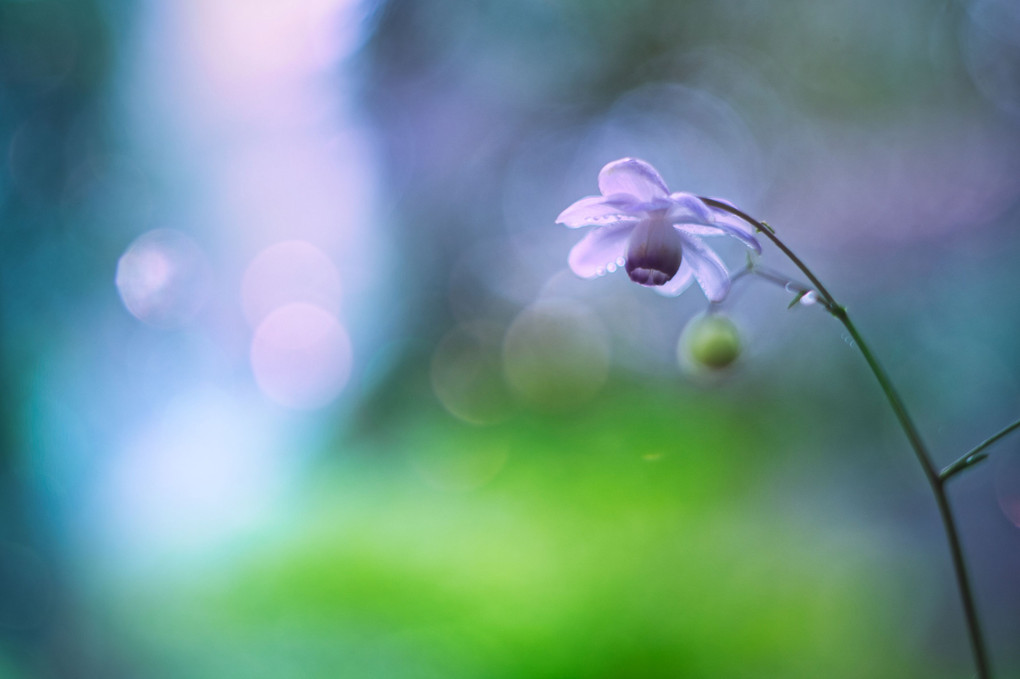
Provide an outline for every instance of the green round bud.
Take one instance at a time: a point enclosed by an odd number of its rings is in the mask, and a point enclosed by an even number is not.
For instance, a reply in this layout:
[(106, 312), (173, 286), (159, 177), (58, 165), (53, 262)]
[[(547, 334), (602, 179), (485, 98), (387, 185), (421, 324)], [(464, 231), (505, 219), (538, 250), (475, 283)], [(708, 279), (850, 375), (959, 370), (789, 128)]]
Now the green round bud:
[(740, 354), (741, 346), (740, 334), (736, 326), (728, 317), (717, 314), (707, 314), (692, 319), (682, 333), (678, 347), (681, 360), (686, 356), (692, 363), (712, 369), (725, 368), (734, 362)]

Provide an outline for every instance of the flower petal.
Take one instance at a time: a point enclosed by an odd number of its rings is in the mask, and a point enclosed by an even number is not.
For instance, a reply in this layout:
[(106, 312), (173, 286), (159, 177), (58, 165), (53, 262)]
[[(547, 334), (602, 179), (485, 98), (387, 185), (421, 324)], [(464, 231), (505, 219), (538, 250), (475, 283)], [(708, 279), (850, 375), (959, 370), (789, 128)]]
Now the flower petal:
[(556, 223), (563, 224), (571, 228), (595, 225), (606, 225), (621, 221), (636, 221), (637, 217), (628, 214), (627, 208), (633, 201), (627, 196), (603, 196), (588, 196), (577, 201), (564, 210), (556, 219)]
[(600, 227), (590, 232), (572, 248), (568, 260), (570, 267), (575, 274), (584, 278), (592, 278), (602, 275), (618, 265), (619, 260), (624, 259), (629, 238), (635, 225), (627, 222)]
[(646, 162), (635, 158), (624, 158), (609, 163), (601, 170), (598, 180), (599, 189), (604, 196), (622, 193), (633, 196), (639, 201), (648, 201), (665, 197), (670, 193), (664, 181), (655, 168)]
[(711, 224), (713, 220), (713, 215), (709, 207), (695, 195), (682, 192), (676, 192), (669, 195), (670, 208), (669, 217), (673, 223), (685, 222), (690, 223)]
[[(718, 224), (724, 224), (753, 236), (757, 231), (756, 227), (733, 213), (725, 209), (714, 206), (710, 208), (712, 215), (712, 222)], [(726, 200), (712, 197), (711, 199), (724, 204), (735, 209), (739, 209), (736, 205)]]
[(717, 223), (712, 225), (681, 223), (675, 223), (675, 228), (686, 234), (697, 236), (730, 236), (736, 238), (759, 254), (762, 252), (760, 244), (755, 237), (746, 231), (734, 227), (729, 224), (721, 224)]
[(722, 301), (729, 292), (730, 280), (728, 273), (722, 261), (715, 252), (701, 243), (699, 239), (684, 236), (684, 261), (688, 263), (692, 270), (695, 278), (709, 300), (713, 302)]
[(676, 274), (671, 279), (661, 286), (655, 287), (655, 291), (664, 296), (674, 297), (679, 295), (687, 289), (693, 279), (693, 270), (684, 258), (681, 262), (680, 267)]
[(724, 224), (730, 227), (744, 232), (752, 236), (756, 232), (756, 228), (752, 225), (736, 215), (720, 208), (711, 208), (712, 216), (712, 222), (715, 224)]

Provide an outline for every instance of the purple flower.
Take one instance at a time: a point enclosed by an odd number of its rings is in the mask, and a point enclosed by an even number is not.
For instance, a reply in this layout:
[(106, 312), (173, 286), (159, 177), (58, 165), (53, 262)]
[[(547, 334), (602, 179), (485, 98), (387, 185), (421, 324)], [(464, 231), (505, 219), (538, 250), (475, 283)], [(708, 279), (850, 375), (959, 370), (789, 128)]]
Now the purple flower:
[(581, 277), (590, 278), (602, 275), (623, 266), (633, 282), (654, 287), (664, 295), (679, 295), (695, 278), (710, 301), (721, 301), (728, 293), (730, 281), (726, 268), (717, 254), (701, 241), (705, 236), (733, 236), (760, 254), (761, 250), (750, 226), (726, 211), (709, 206), (696, 196), (682, 192), (670, 193), (659, 173), (647, 162), (632, 158), (625, 158), (608, 163), (599, 173), (598, 182), (601, 195), (582, 198), (561, 213), (555, 221), (572, 228), (595, 226), (570, 252), (569, 263), (572, 270)]

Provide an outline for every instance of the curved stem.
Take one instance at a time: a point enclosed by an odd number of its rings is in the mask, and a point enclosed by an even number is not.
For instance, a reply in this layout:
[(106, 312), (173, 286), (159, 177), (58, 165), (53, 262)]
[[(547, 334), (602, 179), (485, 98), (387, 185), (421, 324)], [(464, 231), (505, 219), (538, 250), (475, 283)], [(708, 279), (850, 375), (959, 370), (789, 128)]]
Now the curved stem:
[[(885, 371), (849, 317), (845, 308), (840, 305), (816, 276), (775, 234), (771, 228), (729, 204), (709, 198), (701, 198), (706, 204), (733, 214), (751, 224), (782, 251), (816, 288), (830, 314), (840, 321), (854, 341), (878, 382), (902, 429), (907, 437), (935, 498), (948, 542), (979, 679), (991, 679), (990, 668), (957, 528), (944, 487), (945, 478), (940, 474), (902, 400)], [(1011, 430), (1007, 428), (964, 458), (970, 457)]]
[(949, 465), (939, 473), (940, 479), (943, 484), (951, 477), (967, 468), (981, 461), (987, 457), (987, 453), (983, 453), (982, 451), (1013, 431), (1020, 428), (1020, 419), (1007, 426), (978, 445)]

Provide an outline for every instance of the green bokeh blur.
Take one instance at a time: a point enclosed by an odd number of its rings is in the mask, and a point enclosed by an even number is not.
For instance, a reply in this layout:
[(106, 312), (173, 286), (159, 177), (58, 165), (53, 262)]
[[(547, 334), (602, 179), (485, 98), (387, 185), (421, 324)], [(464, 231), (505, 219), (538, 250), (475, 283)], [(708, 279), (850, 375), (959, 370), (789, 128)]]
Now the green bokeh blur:
[(954, 676), (938, 664), (920, 659), (910, 636), (909, 596), (899, 589), (908, 563), (883, 552), (874, 535), (856, 521), (815, 519), (791, 510), (779, 487), (793, 464), (760, 413), (735, 411), (727, 401), (663, 384), (617, 384), (581, 413), (559, 417), (525, 414), (510, 423), (482, 429), (452, 422), (425, 408), (410, 409), (395, 428), (366, 438), (349, 459), (329, 466), (301, 499), (292, 519), (233, 555), (231, 568), (167, 583), (159, 591), (118, 583), (109, 593), (133, 659), (157, 676), (218, 676), (238, 671), (248, 676), (539, 677), (709, 676), (758, 677)]

